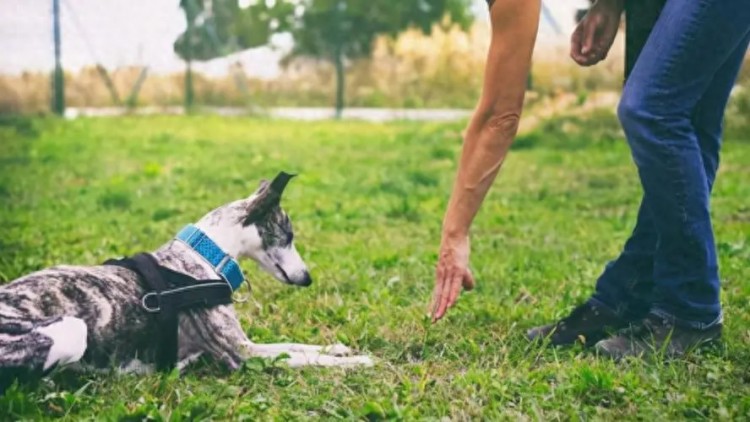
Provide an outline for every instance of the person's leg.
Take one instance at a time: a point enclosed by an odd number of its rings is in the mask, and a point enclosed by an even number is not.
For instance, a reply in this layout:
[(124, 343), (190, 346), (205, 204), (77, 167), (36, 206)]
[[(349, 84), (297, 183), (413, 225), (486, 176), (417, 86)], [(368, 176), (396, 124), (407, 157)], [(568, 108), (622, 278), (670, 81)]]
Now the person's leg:
[(750, 31), (745, 37), (714, 77), (710, 86), (696, 107), (691, 120), (696, 133), (707, 178), (709, 192), (711, 192), (719, 166), (719, 154), (722, 142), (724, 117), (724, 113), (731, 93), (747, 53), (750, 42)]
[[(750, 11), (741, 0), (669, 0), (626, 85), (619, 112), (641, 179), (646, 199), (658, 236), (654, 262), (655, 300), (654, 307), (684, 322), (704, 326), (720, 320), (719, 281), (713, 235), (709, 212), (709, 183), (696, 130), (693, 126), (692, 119), (700, 101), (719, 75), (721, 70), (744, 41), (750, 29)], [(727, 91), (715, 95), (727, 96)], [(731, 82), (723, 82), (731, 88)]]
[[(592, 298), (604, 305), (617, 310), (619, 314), (630, 320), (644, 315), (651, 307), (651, 296), (653, 289), (654, 256), (658, 237), (648, 205), (644, 196), (639, 210), (635, 229), (618, 258), (609, 263), (597, 281), (596, 291)], [(723, 130), (724, 113), (730, 93), (742, 65), (750, 38), (749, 33), (715, 75), (709, 87), (697, 105), (691, 119), (701, 152), (702, 161), (708, 185), (709, 195), (712, 190), (719, 164), (719, 155)]]
[(644, 316), (651, 308), (651, 296), (654, 284), (653, 280), (654, 258), (658, 237), (647, 201), (644, 197), (639, 208), (636, 225), (630, 237), (626, 242), (622, 252), (616, 259), (608, 263), (603, 272), (597, 280), (595, 292), (591, 300), (611, 309), (626, 320), (636, 320)]
[[(664, 25), (685, 25), (678, 19), (675, 23), (675, 12), (685, 12), (683, 19), (693, 27), (702, 20), (710, 22), (702, 28), (728, 25), (733, 32), (725, 32), (718, 37), (706, 39), (705, 31), (688, 31), (684, 28), (676, 31), (685, 31), (686, 40), (672, 34), (671, 40), (659, 32), (650, 43), (651, 57), (644, 60), (664, 60), (662, 68), (649, 74), (643, 71), (639, 82), (626, 87), (623, 115), (628, 120), (648, 129), (665, 125), (667, 130), (657, 130), (657, 138), (647, 139), (659, 149), (660, 136), (665, 140), (661, 149), (676, 150), (678, 158), (686, 156), (693, 158), (691, 169), (698, 172), (699, 186), (703, 186), (705, 210), (704, 217), (708, 217), (708, 196), (716, 173), (724, 107), (746, 49), (748, 33), (747, 13), (729, 16), (731, 8), (737, 6), (731, 1), (728, 7), (719, 7), (711, 1), (700, 1), (683, 8), (684, 0), (671, 0), (670, 17), (660, 18), (661, 32), (665, 31)], [(529, 339), (550, 338), (553, 344), (569, 344), (586, 331), (589, 335), (601, 336), (604, 327), (616, 327), (634, 319), (648, 310), (653, 302), (660, 304), (665, 300), (654, 300), (652, 292), (655, 276), (654, 260), (660, 236), (651, 209), (661, 207), (665, 199), (653, 201), (648, 189), (644, 189), (646, 193), (640, 208), (637, 225), (619, 258), (609, 264), (597, 283), (597, 290), (591, 301), (578, 307), (567, 317), (557, 323), (531, 329), (528, 334)], [(711, 52), (709, 60), (692, 67), (676, 64), (687, 44), (700, 37), (693, 46), (693, 53), (706, 50)], [(648, 82), (657, 76), (667, 79), (667, 85), (674, 79), (673, 92), (658, 86), (663, 80), (650, 87)], [(718, 274), (712, 278), (707, 276), (705, 284), (713, 287), (715, 305), (718, 309)], [(642, 95), (635, 104), (650, 98), (657, 101), (642, 109), (633, 105), (634, 93)], [(688, 282), (686, 294), (681, 294), (682, 301), (696, 295)], [(637, 164), (643, 148), (635, 144), (634, 154)], [(647, 175), (644, 185), (648, 181), (654, 186), (654, 178)], [(646, 163), (659, 165), (659, 157)], [(667, 203), (675, 198), (669, 199), (670, 187), (667, 185)], [(708, 220), (709, 243), (713, 241)], [(675, 167), (671, 166), (666, 173), (674, 174)], [(663, 50), (674, 49), (674, 57)], [(686, 70), (694, 71), (696, 75), (684, 74)], [(681, 145), (680, 137), (689, 140)], [(664, 221), (663, 210), (657, 210)], [(665, 288), (658, 291), (663, 298)], [(666, 96), (659, 101), (659, 93)], [(675, 75), (669, 74), (670, 66)], [(713, 265), (716, 274), (714, 252)], [(668, 233), (674, 233), (673, 227)]]
[[(657, 352), (675, 356), (681, 355), (699, 344), (717, 339), (721, 333), (721, 324), (685, 324), (684, 320), (680, 321), (668, 313), (661, 311), (657, 308), (642, 322), (629, 331), (608, 339), (597, 344), (597, 349), (601, 352), (616, 358)], [(719, 163), (719, 153), (722, 135), (723, 117), (729, 95), (746, 53), (750, 38), (749, 32), (724, 64), (716, 73), (708, 89), (696, 106), (691, 121), (700, 147), (709, 195), (712, 189)]]

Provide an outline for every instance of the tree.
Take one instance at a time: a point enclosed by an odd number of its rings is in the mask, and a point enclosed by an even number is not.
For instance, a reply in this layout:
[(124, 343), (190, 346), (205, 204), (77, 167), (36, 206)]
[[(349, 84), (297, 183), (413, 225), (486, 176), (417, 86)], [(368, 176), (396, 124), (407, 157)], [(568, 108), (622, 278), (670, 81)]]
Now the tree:
[(193, 60), (206, 61), (221, 57), (240, 51), (268, 44), (272, 35), (277, 32), (289, 32), (293, 20), (294, 5), (288, 1), (271, 2), (263, 1), (241, 8), (237, 0), (181, 0), (180, 5), (186, 16), (187, 27), (185, 32), (178, 37), (174, 44), (174, 50), (186, 63), (186, 92), (185, 101), (187, 110), (192, 107), (193, 99), (192, 72), (191, 64)]
[(376, 38), (381, 35), (394, 36), (409, 28), (418, 28), (426, 33), (430, 32), (434, 24), (442, 22), (445, 18), (467, 29), (472, 19), (470, 12), (471, 0), (419, 0), (399, 1), (331, 0), (265, 0), (252, 2), (245, 8), (240, 7), (237, 0), (182, 0), (181, 4), (188, 20), (188, 29), (175, 43), (175, 51), (188, 62), (193, 59), (206, 60), (227, 55), (233, 52), (267, 44), (274, 33), (290, 33), (295, 41), (290, 56), (303, 56), (332, 61), (336, 71), (336, 106), (337, 116), (341, 115), (344, 106), (345, 68), (347, 60), (370, 56)]
[(228, 55), (235, 52), (266, 45), (274, 33), (289, 32), (295, 21), (295, 1), (257, 1), (244, 8), (240, 7), (238, 0), (181, 0), (180, 6), (184, 10), (188, 26), (186, 32), (180, 35), (174, 44), (174, 50), (183, 59), (205, 61)]
[(406, 29), (414, 27), (429, 33), (435, 23), (440, 23), (445, 17), (467, 29), (471, 21), (469, 8), (471, 4), (471, 0), (425, 0), (391, 1), (333, 0), (307, 0), (302, 2), (305, 10), (291, 30), (295, 43), (291, 55), (296, 56), (306, 56), (333, 61), (336, 72), (336, 114), (340, 116), (344, 106), (345, 72), (345, 60), (369, 56), (376, 38), (380, 35), (395, 36)]

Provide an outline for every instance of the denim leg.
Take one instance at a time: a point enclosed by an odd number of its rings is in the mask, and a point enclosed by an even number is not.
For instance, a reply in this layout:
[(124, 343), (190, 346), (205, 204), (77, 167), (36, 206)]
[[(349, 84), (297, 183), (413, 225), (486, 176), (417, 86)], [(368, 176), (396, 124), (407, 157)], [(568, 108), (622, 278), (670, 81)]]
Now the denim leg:
[(697, 105), (691, 120), (696, 133), (707, 178), (709, 193), (712, 189), (720, 161), (719, 153), (722, 143), (724, 115), (731, 91), (735, 83), (750, 44), (750, 31), (731, 54), (728, 59), (715, 75), (709, 87)]
[[(628, 319), (637, 319), (649, 311), (653, 300), (653, 286), (654, 256), (658, 237), (653, 220), (644, 197), (641, 203), (635, 228), (619, 257), (608, 264), (597, 282), (594, 299), (615, 310)], [(710, 195), (719, 165), (719, 153), (722, 139), (724, 114), (730, 93), (743, 62), (750, 39), (750, 32), (743, 40), (716, 74), (707, 90), (696, 106), (691, 121), (697, 136)]]
[[(618, 112), (636, 163), (644, 190), (646, 207), (650, 212), (658, 238), (654, 256), (654, 307), (685, 321), (707, 323), (717, 320), (720, 316), (718, 268), (709, 211), (709, 173), (704, 165), (699, 137), (692, 121), (700, 102), (714, 84), (732, 87), (728, 71), (721, 81), (721, 71), (745, 40), (750, 29), (750, 11), (743, 0), (668, 0), (666, 5), (626, 85)], [(717, 97), (728, 96), (729, 89), (715, 93)]]
[(616, 259), (608, 263), (603, 272), (598, 279), (593, 299), (615, 311), (625, 319), (634, 320), (641, 318), (649, 311), (652, 303), (654, 256), (658, 237), (645, 196), (641, 202), (635, 227), (630, 237), (626, 242), (622, 252)]

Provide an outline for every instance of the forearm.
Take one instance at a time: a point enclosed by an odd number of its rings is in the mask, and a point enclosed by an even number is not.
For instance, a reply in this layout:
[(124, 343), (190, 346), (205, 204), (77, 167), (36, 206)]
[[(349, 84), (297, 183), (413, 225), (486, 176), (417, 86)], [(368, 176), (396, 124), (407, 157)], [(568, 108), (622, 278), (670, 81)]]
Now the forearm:
[(510, 106), (504, 116), (486, 117), (481, 112), (476, 113), (465, 134), (464, 146), (461, 156), (456, 177), (443, 224), (443, 234), (450, 236), (466, 236), (472, 223), (503, 162), (516, 133), (520, 110)]
[(486, 67), (482, 96), (464, 136), (464, 142), (456, 178), (443, 225), (443, 236), (465, 236), (503, 162), (516, 133), (523, 103), (527, 79), (538, 26), (540, 4), (539, 0), (505, 0), (494, 4), (491, 9), (492, 25), (492, 39)]

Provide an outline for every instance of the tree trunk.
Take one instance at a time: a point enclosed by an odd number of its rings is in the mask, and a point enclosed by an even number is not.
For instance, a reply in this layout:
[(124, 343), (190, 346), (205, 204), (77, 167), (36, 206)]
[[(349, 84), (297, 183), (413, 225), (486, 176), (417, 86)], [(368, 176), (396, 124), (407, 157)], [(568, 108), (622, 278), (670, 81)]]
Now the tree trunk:
[(336, 119), (341, 119), (342, 117), (345, 99), (345, 78), (344, 55), (344, 29), (343, 31), (344, 20), (343, 15), (346, 5), (343, 0), (338, 0), (334, 5), (334, 23), (336, 30), (335, 45), (333, 55), (336, 74), (336, 102), (335, 107)]
[(185, 93), (185, 112), (188, 113), (192, 110), (194, 102), (194, 97), (192, 67), (192, 60), (188, 58), (186, 61)]
[(188, 113), (192, 110), (194, 102), (193, 77), (192, 72), (192, 45), (193, 21), (195, 14), (194, 12), (191, 13), (191, 3), (188, 3), (188, 7), (185, 8), (185, 10), (187, 25), (185, 36), (186, 45), (185, 56), (186, 65), (185, 86), (185, 112)]
[(64, 86), (64, 75), (61, 62), (61, 46), (60, 15), (60, 11), (59, 0), (53, 0), (53, 24), (54, 46), (54, 52), (55, 66), (53, 76), (53, 89), (52, 108), (54, 113), (63, 116), (65, 111)]
[(334, 59), (336, 71), (336, 119), (341, 119), (344, 107), (345, 91), (345, 69), (341, 49), (337, 48)]

